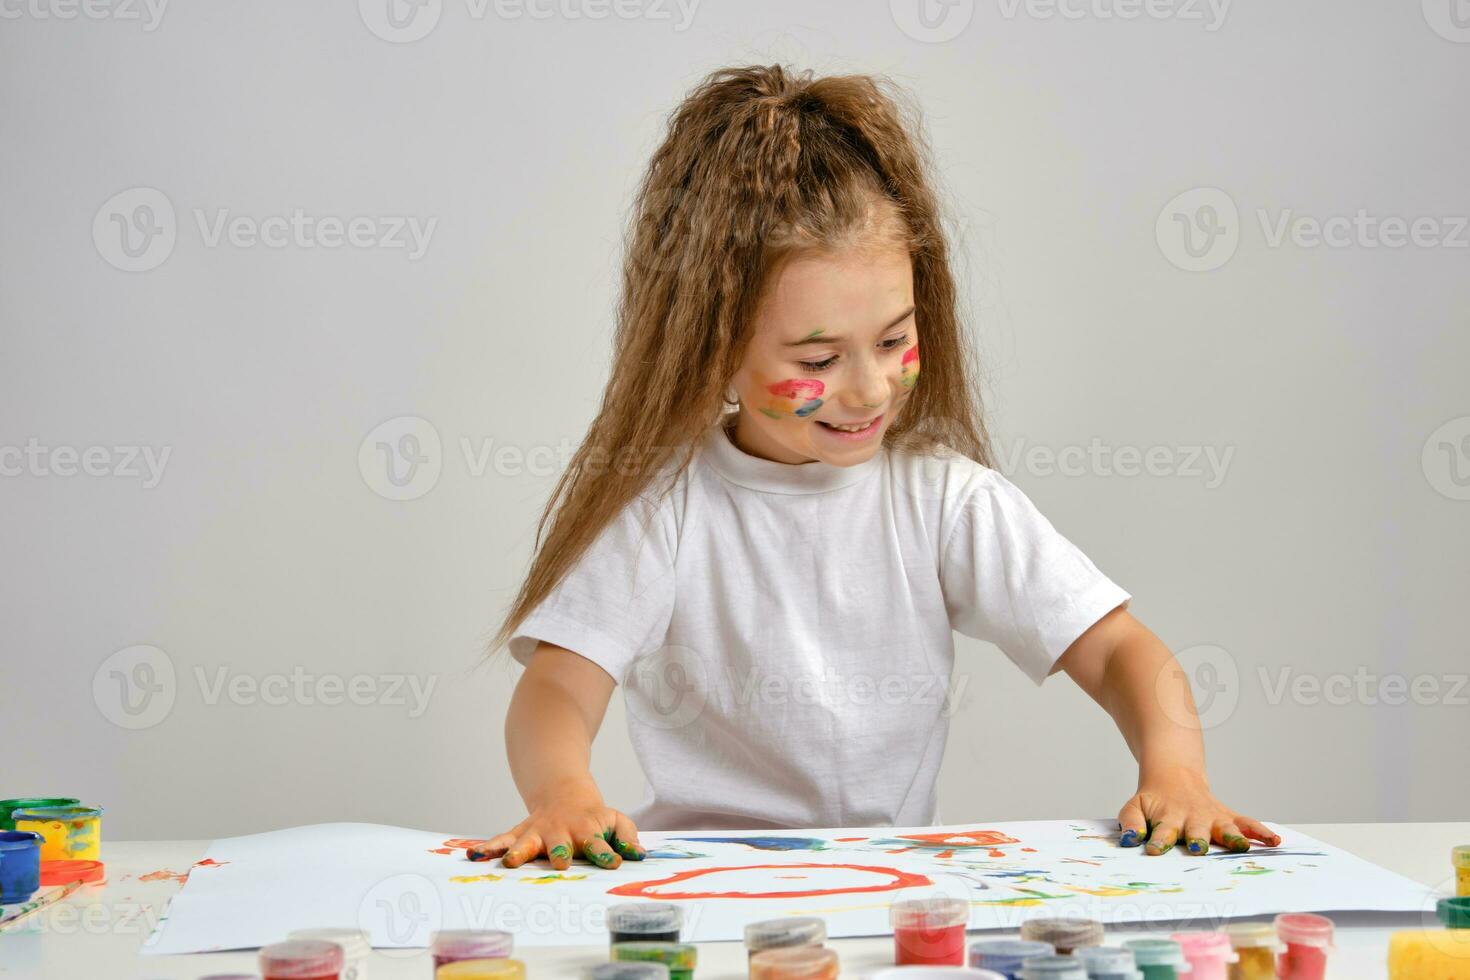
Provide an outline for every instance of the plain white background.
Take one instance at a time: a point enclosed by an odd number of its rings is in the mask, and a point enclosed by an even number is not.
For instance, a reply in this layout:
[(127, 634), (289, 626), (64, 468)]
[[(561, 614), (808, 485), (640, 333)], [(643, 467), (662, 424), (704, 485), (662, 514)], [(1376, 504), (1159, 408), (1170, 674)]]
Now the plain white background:
[[(519, 584), (554, 471), (592, 419), (606, 377), (622, 235), (634, 185), (682, 93), (719, 65), (765, 63), (892, 75), (921, 105), (951, 221), (967, 316), (975, 331), (1003, 470), (1134, 599), (1133, 611), (1182, 656), (1205, 712), (1212, 783), (1225, 801), (1257, 817), (1286, 822), (1462, 818), (1467, 808), (1465, 619), (1470, 511), (1470, 188), (1469, 14), (1459, 0), (1388, 4), (957, 0), (827, 4), (775, 2), (489, 4), (464, 1), (133, 5), (29, 0), (0, 8), (0, 626), (0, 795), (71, 794), (105, 805), (108, 838), (215, 837), (325, 820), (372, 820), (477, 836), (504, 829), (524, 815), (504, 762), (502, 718), (518, 669), (480, 663), (481, 646)], [(1114, 815), (1133, 789), (1133, 763), (1107, 717), (1062, 676), (1036, 689), (992, 649), (960, 637), (957, 710), (941, 788), (946, 822)], [(642, 780), (616, 696), (593, 757), (611, 805), (635, 805)]]

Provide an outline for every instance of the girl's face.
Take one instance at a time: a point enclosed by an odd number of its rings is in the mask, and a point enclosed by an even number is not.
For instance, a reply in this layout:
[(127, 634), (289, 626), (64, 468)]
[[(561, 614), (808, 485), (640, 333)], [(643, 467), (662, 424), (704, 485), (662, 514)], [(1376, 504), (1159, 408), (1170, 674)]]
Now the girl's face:
[[(911, 393), (919, 373), (911, 258), (904, 249), (860, 250), (797, 256), (783, 266), (758, 311), (755, 330), (739, 370), (731, 382), (742, 403), (734, 433), (736, 445), (747, 454), (779, 462), (798, 464), (816, 460), (845, 467), (871, 458), (882, 444), (884, 433)], [(862, 432), (846, 433), (831, 427), (869, 424)]]

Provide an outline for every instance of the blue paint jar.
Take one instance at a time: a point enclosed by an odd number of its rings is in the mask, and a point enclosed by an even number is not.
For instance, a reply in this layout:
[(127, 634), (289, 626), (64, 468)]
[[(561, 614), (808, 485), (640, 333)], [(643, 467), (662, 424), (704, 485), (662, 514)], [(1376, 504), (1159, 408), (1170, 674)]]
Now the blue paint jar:
[(41, 835), (33, 832), (8, 830), (0, 832), (0, 904), (9, 904), (25, 902), (40, 888), (39, 872)]

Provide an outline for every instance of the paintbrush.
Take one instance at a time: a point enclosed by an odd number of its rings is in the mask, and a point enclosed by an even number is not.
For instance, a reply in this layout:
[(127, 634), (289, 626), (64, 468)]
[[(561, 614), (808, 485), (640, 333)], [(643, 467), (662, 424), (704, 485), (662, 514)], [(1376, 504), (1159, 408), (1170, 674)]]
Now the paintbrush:
[(72, 881), (60, 886), (53, 887), (25, 902), (4, 911), (0, 918), (0, 931), (4, 931), (46, 907), (70, 895), (85, 883), (81, 881)]

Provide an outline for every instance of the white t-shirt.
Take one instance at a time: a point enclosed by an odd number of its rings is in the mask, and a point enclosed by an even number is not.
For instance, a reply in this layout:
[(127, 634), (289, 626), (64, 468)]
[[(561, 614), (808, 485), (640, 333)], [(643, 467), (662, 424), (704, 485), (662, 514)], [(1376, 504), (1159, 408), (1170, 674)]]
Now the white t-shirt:
[(1050, 524), (1018, 489), (997, 472), (960, 455), (917, 455), (883, 449), (857, 466), (779, 463), (743, 453), (717, 424), (708, 430), (690, 466), (660, 500), (651, 487), (611, 522), (553, 592), (531, 612), (509, 644), (512, 656), (527, 664), (539, 639), (569, 649), (599, 665), (624, 686), (629, 733), (649, 785), (645, 799), (628, 813), (642, 830), (931, 825), (937, 818), (936, 782), (947, 737), (954, 630), (992, 643), (1038, 685), (1076, 636), (1130, 597)]

